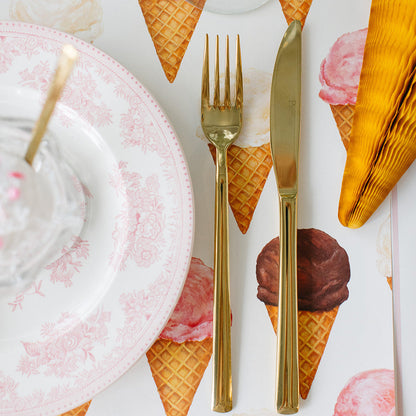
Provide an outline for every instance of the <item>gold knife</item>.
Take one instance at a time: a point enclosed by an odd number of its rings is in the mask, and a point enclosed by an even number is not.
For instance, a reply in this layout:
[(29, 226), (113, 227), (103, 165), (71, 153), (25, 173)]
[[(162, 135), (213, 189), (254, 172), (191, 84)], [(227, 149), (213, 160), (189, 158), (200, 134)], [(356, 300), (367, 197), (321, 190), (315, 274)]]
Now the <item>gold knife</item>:
[(292, 414), (297, 412), (299, 408), (298, 330), (297, 267), (297, 203), (298, 181), (298, 164), (300, 125), (301, 93), (301, 22), (293, 21), (288, 28), (282, 40), (276, 59), (272, 80), (270, 110), (270, 134), (272, 155), (280, 202), (280, 263), (279, 300), (277, 334), (276, 391), (276, 411), (282, 414)]

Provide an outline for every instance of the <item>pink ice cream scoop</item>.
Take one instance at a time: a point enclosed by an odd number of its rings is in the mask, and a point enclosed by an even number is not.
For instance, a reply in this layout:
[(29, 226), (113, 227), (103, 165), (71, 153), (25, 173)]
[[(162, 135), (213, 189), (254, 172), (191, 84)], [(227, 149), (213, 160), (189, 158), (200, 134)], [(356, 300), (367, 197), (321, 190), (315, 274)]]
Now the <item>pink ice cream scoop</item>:
[(335, 407), (334, 416), (395, 416), (394, 371), (385, 369), (378, 369), (364, 372), (358, 374), (352, 378), (340, 393)]
[(330, 50), (326, 58), (322, 61), (320, 69), (320, 80), (322, 87), (318, 95), (326, 102), (332, 105), (355, 105), (363, 60), (364, 50), (367, 34), (367, 29), (363, 29), (351, 33), (347, 33), (338, 38)]
[(186, 341), (200, 341), (207, 338), (212, 338), (213, 324), (213, 270), (204, 264), (200, 259), (192, 258), (190, 267), (182, 294), (172, 315), (166, 326), (160, 335), (160, 338), (171, 340), (178, 343), (182, 343)]

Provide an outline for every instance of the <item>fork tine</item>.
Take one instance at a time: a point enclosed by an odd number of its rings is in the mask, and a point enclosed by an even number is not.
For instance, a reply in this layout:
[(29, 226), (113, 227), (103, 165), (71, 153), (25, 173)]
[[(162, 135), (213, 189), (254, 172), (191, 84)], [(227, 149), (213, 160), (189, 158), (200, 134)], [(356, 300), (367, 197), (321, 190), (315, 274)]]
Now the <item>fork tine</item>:
[(214, 96), (213, 103), (214, 107), (219, 107), (220, 105), (220, 97), (219, 76), (219, 37), (217, 34), (216, 39), (215, 62), (215, 79)]
[(224, 107), (230, 107), (230, 77), (229, 56), (229, 37), (227, 34), (226, 41), (226, 60), (225, 77), (225, 81), (224, 100)]
[(236, 102), (235, 104), (236, 108), (242, 108), (243, 102), (243, 83), (242, 72), (241, 57), (240, 42), (240, 38), (238, 34), (237, 36), (237, 47), (236, 68)]
[(210, 87), (209, 86), (209, 43), (208, 34), (206, 34), (205, 39), (204, 61), (203, 62), (202, 82), (201, 97), (201, 107), (204, 108), (208, 108), (209, 106)]

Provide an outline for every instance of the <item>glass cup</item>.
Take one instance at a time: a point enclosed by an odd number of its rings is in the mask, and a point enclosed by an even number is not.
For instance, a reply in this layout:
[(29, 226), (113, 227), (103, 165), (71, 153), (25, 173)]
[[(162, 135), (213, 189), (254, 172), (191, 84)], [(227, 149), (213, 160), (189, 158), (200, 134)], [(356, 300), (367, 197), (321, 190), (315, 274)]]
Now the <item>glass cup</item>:
[(51, 132), (47, 132), (36, 155), (32, 166), (26, 163), (24, 158), (31, 136), (33, 121), (22, 119), (2, 119), (0, 123), (0, 296), (14, 294), (22, 290), (31, 283), (45, 266), (63, 255), (63, 249), (72, 238), (80, 234), (85, 223), (86, 201), (82, 184), (66, 159), (63, 155), (56, 139)]

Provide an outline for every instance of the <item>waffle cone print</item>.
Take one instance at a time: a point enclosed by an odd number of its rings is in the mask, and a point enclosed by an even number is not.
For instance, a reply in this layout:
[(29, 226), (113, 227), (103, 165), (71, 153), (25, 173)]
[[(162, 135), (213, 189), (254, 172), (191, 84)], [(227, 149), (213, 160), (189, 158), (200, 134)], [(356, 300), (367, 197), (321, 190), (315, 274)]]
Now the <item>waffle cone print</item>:
[[(229, 203), (240, 231), (245, 234), (249, 227), (269, 173), (273, 165), (269, 139), (269, 99), (271, 79), (271, 74), (252, 69), (248, 69), (244, 78), (244, 99), (243, 122), (241, 133), (235, 143), (229, 147), (227, 159), (229, 190)], [(215, 163), (215, 146), (208, 144), (212, 157)], [(202, 130), (197, 132), (198, 136), (205, 140)]]
[(212, 354), (212, 321), (213, 299), (213, 270), (205, 265), (200, 259), (192, 258), (189, 273), (180, 299), (167, 325), (159, 337), (146, 354), (151, 371), (167, 416), (186, 416), (192, 403), (193, 399)]
[(299, 20), (303, 27), (310, 8), (312, 4), (312, 0), (279, 0), (285, 17), (288, 25), (294, 20)]
[[(299, 375), (299, 384), (301, 397), (306, 400), (329, 338), (330, 333), (341, 304), (347, 299), (349, 294), (347, 286), (350, 276), (350, 269), (348, 256), (344, 249), (340, 247), (336, 240), (324, 232), (316, 229), (299, 229), (298, 235), (298, 325)], [(279, 236), (269, 242), (263, 249), (257, 258), (256, 273), (259, 285), (257, 297), (264, 302), (273, 327), (276, 333), (278, 314), (278, 281), (275, 277), (279, 275)]]
[(86, 415), (90, 405), (91, 401), (90, 401), (72, 410), (60, 415), (61, 416), (84, 416)]
[(330, 50), (328, 55), (322, 62), (320, 72), (320, 80), (322, 88), (319, 94), (322, 99), (329, 104), (343, 143), (346, 150), (348, 150), (355, 111), (355, 107), (363, 59), (364, 50), (367, 33), (367, 29), (363, 29), (354, 32), (345, 34), (338, 38)]
[[(265, 144), (261, 146), (244, 148), (237, 145), (231, 145), (228, 151), (227, 158), (227, 163), (229, 179), (229, 203), (239, 228), (244, 235), (247, 232), (256, 207), (270, 171), (272, 164), (270, 144)], [(209, 148), (214, 161), (216, 149), (213, 145), (209, 144)]]
[[(138, 0), (148, 29), (161, 64), (169, 83), (174, 81), (189, 43), (201, 14), (202, 10), (192, 5), (185, 0)], [(206, 2), (203, 0), (198, 3), (201, 7)]]
[[(300, 394), (303, 399), (307, 398), (310, 389), (322, 357), (334, 322), (338, 312), (338, 306), (331, 310), (322, 312), (298, 311), (298, 341), (299, 363), (299, 384)], [(275, 332), (277, 332), (278, 308), (279, 307), (265, 304), (272, 325)]]
[(344, 105), (332, 105), (331, 103), (330, 107), (335, 121), (341, 137), (341, 139), (346, 150), (348, 150), (349, 145), (352, 126), (355, 110), (355, 106), (346, 104)]

